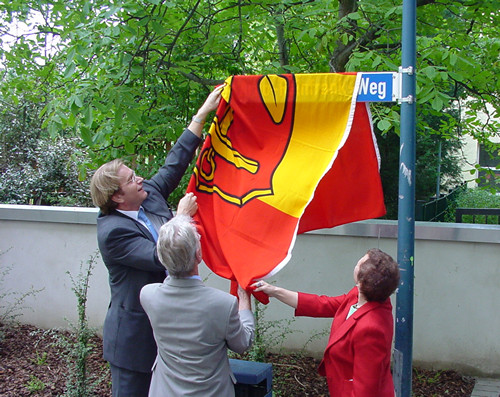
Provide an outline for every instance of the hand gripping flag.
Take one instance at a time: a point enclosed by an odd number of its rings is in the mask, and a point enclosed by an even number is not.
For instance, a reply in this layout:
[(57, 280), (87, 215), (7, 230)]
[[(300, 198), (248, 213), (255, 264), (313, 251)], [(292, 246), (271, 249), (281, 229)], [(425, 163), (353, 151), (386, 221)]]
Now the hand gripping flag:
[[(365, 103), (356, 103), (360, 74), (290, 74), (286, 75), (234, 76), (227, 79), (222, 94), (222, 99), (199, 156), (187, 190), (197, 194), (199, 208), (194, 218), (200, 228), (203, 258), (208, 267), (218, 275), (236, 282), (246, 289), (255, 280), (267, 277), (279, 271), (289, 261), (297, 233), (378, 217), (385, 213), (376, 144), (372, 130), (370, 113)], [(263, 294), (255, 294), (261, 302), (268, 303), (268, 298)]]

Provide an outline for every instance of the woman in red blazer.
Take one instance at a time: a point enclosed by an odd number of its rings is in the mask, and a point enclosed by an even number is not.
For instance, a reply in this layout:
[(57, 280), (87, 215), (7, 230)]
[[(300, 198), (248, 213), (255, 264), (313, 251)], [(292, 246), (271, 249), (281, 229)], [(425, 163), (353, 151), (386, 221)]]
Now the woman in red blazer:
[(256, 291), (261, 291), (295, 308), (295, 316), (324, 317), (334, 317), (328, 343), (319, 367), (319, 373), (327, 378), (330, 395), (334, 397), (394, 397), (394, 386), (390, 367), (393, 335), (393, 322), (392, 307), (389, 296), (396, 290), (399, 283), (399, 269), (397, 263), (387, 254), (378, 249), (370, 249), (357, 263), (354, 269), (355, 287), (345, 295), (335, 297), (321, 296), (291, 291), (260, 281), (253, 284)]

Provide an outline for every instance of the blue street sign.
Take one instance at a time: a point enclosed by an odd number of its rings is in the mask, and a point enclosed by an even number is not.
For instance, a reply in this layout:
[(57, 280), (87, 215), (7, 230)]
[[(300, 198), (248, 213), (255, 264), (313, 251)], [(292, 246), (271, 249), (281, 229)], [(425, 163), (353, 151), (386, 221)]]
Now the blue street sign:
[(362, 73), (362, 76), (357, 98), (357, 102), (391, 102), (396, 101), (400, 96), (400, 80), (398, 72), (373, 72), (371, 73)]

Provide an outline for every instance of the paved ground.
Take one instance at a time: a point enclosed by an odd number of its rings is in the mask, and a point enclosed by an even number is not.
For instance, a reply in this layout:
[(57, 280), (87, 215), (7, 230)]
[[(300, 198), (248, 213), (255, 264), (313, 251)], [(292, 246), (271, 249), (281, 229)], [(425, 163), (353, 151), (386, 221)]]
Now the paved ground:
[(472, 392), (471, 397), (500, 397), (500, 380), (489, 379), (485, 378), (477, 378), (475, 386)]

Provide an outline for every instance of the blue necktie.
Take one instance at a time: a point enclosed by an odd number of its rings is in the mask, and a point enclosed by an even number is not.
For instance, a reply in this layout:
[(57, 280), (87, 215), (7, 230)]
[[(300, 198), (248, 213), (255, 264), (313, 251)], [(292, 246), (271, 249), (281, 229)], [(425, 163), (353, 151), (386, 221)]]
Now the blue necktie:
[(153, 225), (146, 215), (143, 209), (141, 207), (138, 214), (138, 219), (142, 220), (146, 225), (148, 229), (152, 235), (155, 241), (155, 243), (158, 239), (158, 235)]

